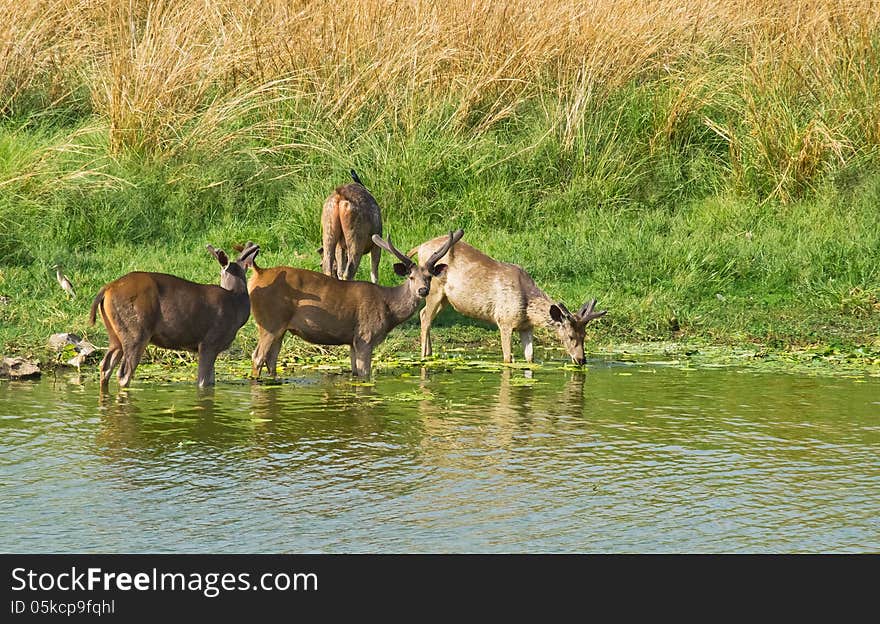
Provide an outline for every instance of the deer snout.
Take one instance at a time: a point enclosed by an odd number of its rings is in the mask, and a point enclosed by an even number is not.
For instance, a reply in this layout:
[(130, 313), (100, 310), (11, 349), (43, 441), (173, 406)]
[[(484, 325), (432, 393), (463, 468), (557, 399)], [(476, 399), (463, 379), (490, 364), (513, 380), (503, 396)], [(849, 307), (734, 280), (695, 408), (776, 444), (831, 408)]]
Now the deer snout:
[(417, 292), (420, 297), (425, 297), (429, 294), (430, 290), (430, 286), (424, 286), (420, 288), (419, 288)]

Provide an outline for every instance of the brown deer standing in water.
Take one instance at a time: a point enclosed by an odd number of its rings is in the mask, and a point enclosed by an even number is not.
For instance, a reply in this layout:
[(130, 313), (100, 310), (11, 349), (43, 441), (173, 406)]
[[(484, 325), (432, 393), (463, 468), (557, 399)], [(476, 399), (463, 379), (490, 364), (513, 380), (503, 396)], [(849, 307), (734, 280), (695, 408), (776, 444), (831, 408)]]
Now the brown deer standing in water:
[(251, 262), (253, 272), (248, 285), (253, 314), (259, 333), (258, 344), (253, 354), (253, 377), (259, 377), (264, 364), (272, 377), (276, 375), (277, 359), (284, 336), (288, 331), (311, 343), (326, 345), (349, 345), (352, 373), (357, 376), (370, 377), (372, 350), (384, 340), (391, 330), (411, 317), (424, 297), (429, 295), (433, 278), (442, 275), (446, 266), (437, 262), (464, 234), (459, 230), (443, 238), (436, 252), (417, 264), (377, 234), (372, 237), (375, 244), (396, 256), (401, 261), (394, 265), (395, 274), (407, 279), (397, 287), (387, 287), (361, 281), (342, 281), (313, 271), (282, 266), (261, 269)]
[(380, 208), (375, 199), (365, 187), (354, 170), (350, 170), (354, 182), (337, 187), (324, 203), (322, 214), (322, 248), (318, 249), (322, 256), (322, 273), (343, 280), (353, 280), (363, 255), (371, 253), (371, 281), (378, 284), (378, 267), (382, 250), (372, 240), (373, 235), (382, 235), (382, 221)]
[(219, 286), (191, 282), (168, 274), (147, 272), (131, 272), (101, 288), (91, 306), (89, 322), (93, 326), (99, 309), (109, 337), (109, 348), (101, 363), (101, 387), (106, 388), (114, 368), (121, 361), (118, 374), (121, 387), (128, 387), (148, 343), (165, 348), (198, 352), (198, 386), (214, 385), (214, 366), (217, 355), (229, 347), (238, 331), (249, 318), (250, 305), (246, 284), (246, 267), (252, 263), (260, 248), (250, 242), (234, 262), (230, 262), (225, 252), (206, 245), (222, 267)]
[[(504, 363), (512, 362), (512, 333), (517, 330), (524, 348), (524, 357), (527, 362), (533, 362), (533, 327), (542, 325), (554, 330), (574, 363), (581, 365), (585, 362), (584, 351), (585, 327), (589, 322), (606, 314), (606, 310), (595, 312), (596, 299), (585, 304), (573, 315), (563, 303), (555, 302), (539, 288), (525, 270), (516, 265), (497, 261), (465, 243), (460, 243), (447, 253), (444, 260), (447, 267), (441, 278), (437, 280), (420, 313), (422, 356), (427, 357), (432, 354), (430, 335), (431, 324), (444, 305), (448, 304), (465, 316), (495, 323), (500, 329)], [(431, 256), (441, 248), (443, 238), (437, 238), (409, 251), (411, 257), (417, 252), (420, 259)]]

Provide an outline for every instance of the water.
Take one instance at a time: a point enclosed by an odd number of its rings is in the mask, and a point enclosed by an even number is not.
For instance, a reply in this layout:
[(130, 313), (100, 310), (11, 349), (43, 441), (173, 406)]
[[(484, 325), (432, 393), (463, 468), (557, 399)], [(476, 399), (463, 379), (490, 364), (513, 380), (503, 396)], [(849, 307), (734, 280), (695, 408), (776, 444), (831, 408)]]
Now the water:
[(132, 391), (99, 397), (93, 376), (49, 376), (40, 382), (0, 382), (0, 550), (18, 552), (858, 552), (880, 551), (880, 378), (821, 378), (731, 370), (684, 370), (659, 366), (618, 366), (595, 361), (586, 373), (538, 369), (530, 380), (522, 370), (379, 373), (373, 386), (353, 386), (347, 377), (300, 372), (281, 386), (223, 382), (212, 391), (200, 392), (191, 384), (158, 384), (136, 379)]

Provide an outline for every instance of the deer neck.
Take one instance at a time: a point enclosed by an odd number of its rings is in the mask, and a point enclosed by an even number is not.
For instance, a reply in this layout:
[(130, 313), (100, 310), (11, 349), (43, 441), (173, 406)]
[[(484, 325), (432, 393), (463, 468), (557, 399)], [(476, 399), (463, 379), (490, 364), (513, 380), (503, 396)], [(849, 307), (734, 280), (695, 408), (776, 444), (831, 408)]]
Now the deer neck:
[[(220, 286), (224, 294), (225, 305), (234, 307), (236, 310), (246, 311), (249, 316), (250, 310), (250, 299), (246, 281), (235, 280), (232, 284), (223, 285), (222, 280)], [(231, 288), (226, 286), (232, 286)]]
[(386, 292), (386, 302), (391, 324), (389, 329), (395, 327), (404, 322), (412, 316), (418, 308), (422, 298), (411, 292), (407, 282), (405, 282), (395, 287), (382, 287)]
[(529, 321), (532, 326), (552, 326), (552, 320), (549, 313), (550, 307), (554, 302), (549, 296), (532, 283), (532, 288), (528, 289), (526, 293), (527, 300), (526, 313)]
[(219, 285), (225, 292), (234, 297), (248, 296), (247, 280), (231, 280), (224, 284), (222, 279)]

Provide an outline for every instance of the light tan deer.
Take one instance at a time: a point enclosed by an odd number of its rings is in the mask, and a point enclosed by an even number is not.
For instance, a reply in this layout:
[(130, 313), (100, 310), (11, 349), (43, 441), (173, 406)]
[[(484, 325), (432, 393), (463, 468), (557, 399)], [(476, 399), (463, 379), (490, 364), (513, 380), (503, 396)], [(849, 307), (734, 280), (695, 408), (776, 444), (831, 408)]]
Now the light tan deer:
[[(435, 283), (420, 314), (422, 357), (429, 357), (432, 353), (430, 334), (431, 323), (444, 305), (448, 304), (465, 316), (495, 323), (500, 329), (504, 363), (512, 362), (512, 332), (517, 331), (523, 344), (525, 361), (533, 362), (533, 327), (546, 326), (554, 330), (574, 363), (581, 365), (585, 362), (584, 351), (585, 327), (589, 322), (606, 314), (606, 310), (595, 312), (595, 299), (583, 305), (576, 314), (572, 314), (563, 303), (555, 302), (539, 288), (525, 270), (516, 265), (497, 261), (465, 243), (459, 243), (445, 255), (446, 271)], [(441, 248), (442, 238), (437, 238), (409, 251), (411, 257), (417, 252), (420, 259), (430, 257)]]
[(91, 306), (89, 322), (93, 326), (99, 309), (108, 334), (109, 348), (101, 363), (100, 387), (106, 388), (113, 370), (120, 361), (119, 382), (121, 387), (128, 387), (148, 343), (165, 348), (198, 352), (198, 386), (214, 385), (214, 366), (217, 355), (229, 347), (238, 331), (249, 318), (250, 307), (246, 284), (246, 267), (252, 263), (260, 248), (250, 242), (234, 262), (230, 262), (225, 252), (207, 244), (208, 249), (222, 267), (220, 285), (199, 284), (163, 273), (131, 272), (106, 285), (99, 290)]
[(288, 331), (311, 343), (326, 345), (350, 345), (352, 374), (370, 377), (372, 352), (386, 337), (391, 330), (411, 317), (424, 297), (429, 295), (433, 278), (442, 275), (446, 265), (436, 263), (464, 234), (459, 230), (443, 238), (436, 251), (417, 264), (378, 235), (372, 237), (375, 244), (396, 256), (401, 261), (394, 265), (395, 274), (407, 279), (397, 287), (386, 287), (363, 281), (342, 281), (314, 271), (283, 266), (262, 269), (251, 262), (253, 273), (248, 284), (253, 316), (258, 328), (258, 344), (253, 354), (252, 377), (259, 377), (264, 364), (272, 377), (276, 376), (277, 359), (284, 336)]
[(373, 234), (382, 236), (382, 219), (379, 205), (360, 180), (355, 171), (350, 170), (354, 182), (337, 188), (326, 200), (322, 212), (322, 247), (318, 250), (322, 255), (322, 272), (326, 275), (337, 277), (342, 280), (352, 280), (355, 276), (363, 255), (371, 253), (371, 281), (378, 284), (378, 267), (382, 250), (372, 240)]

